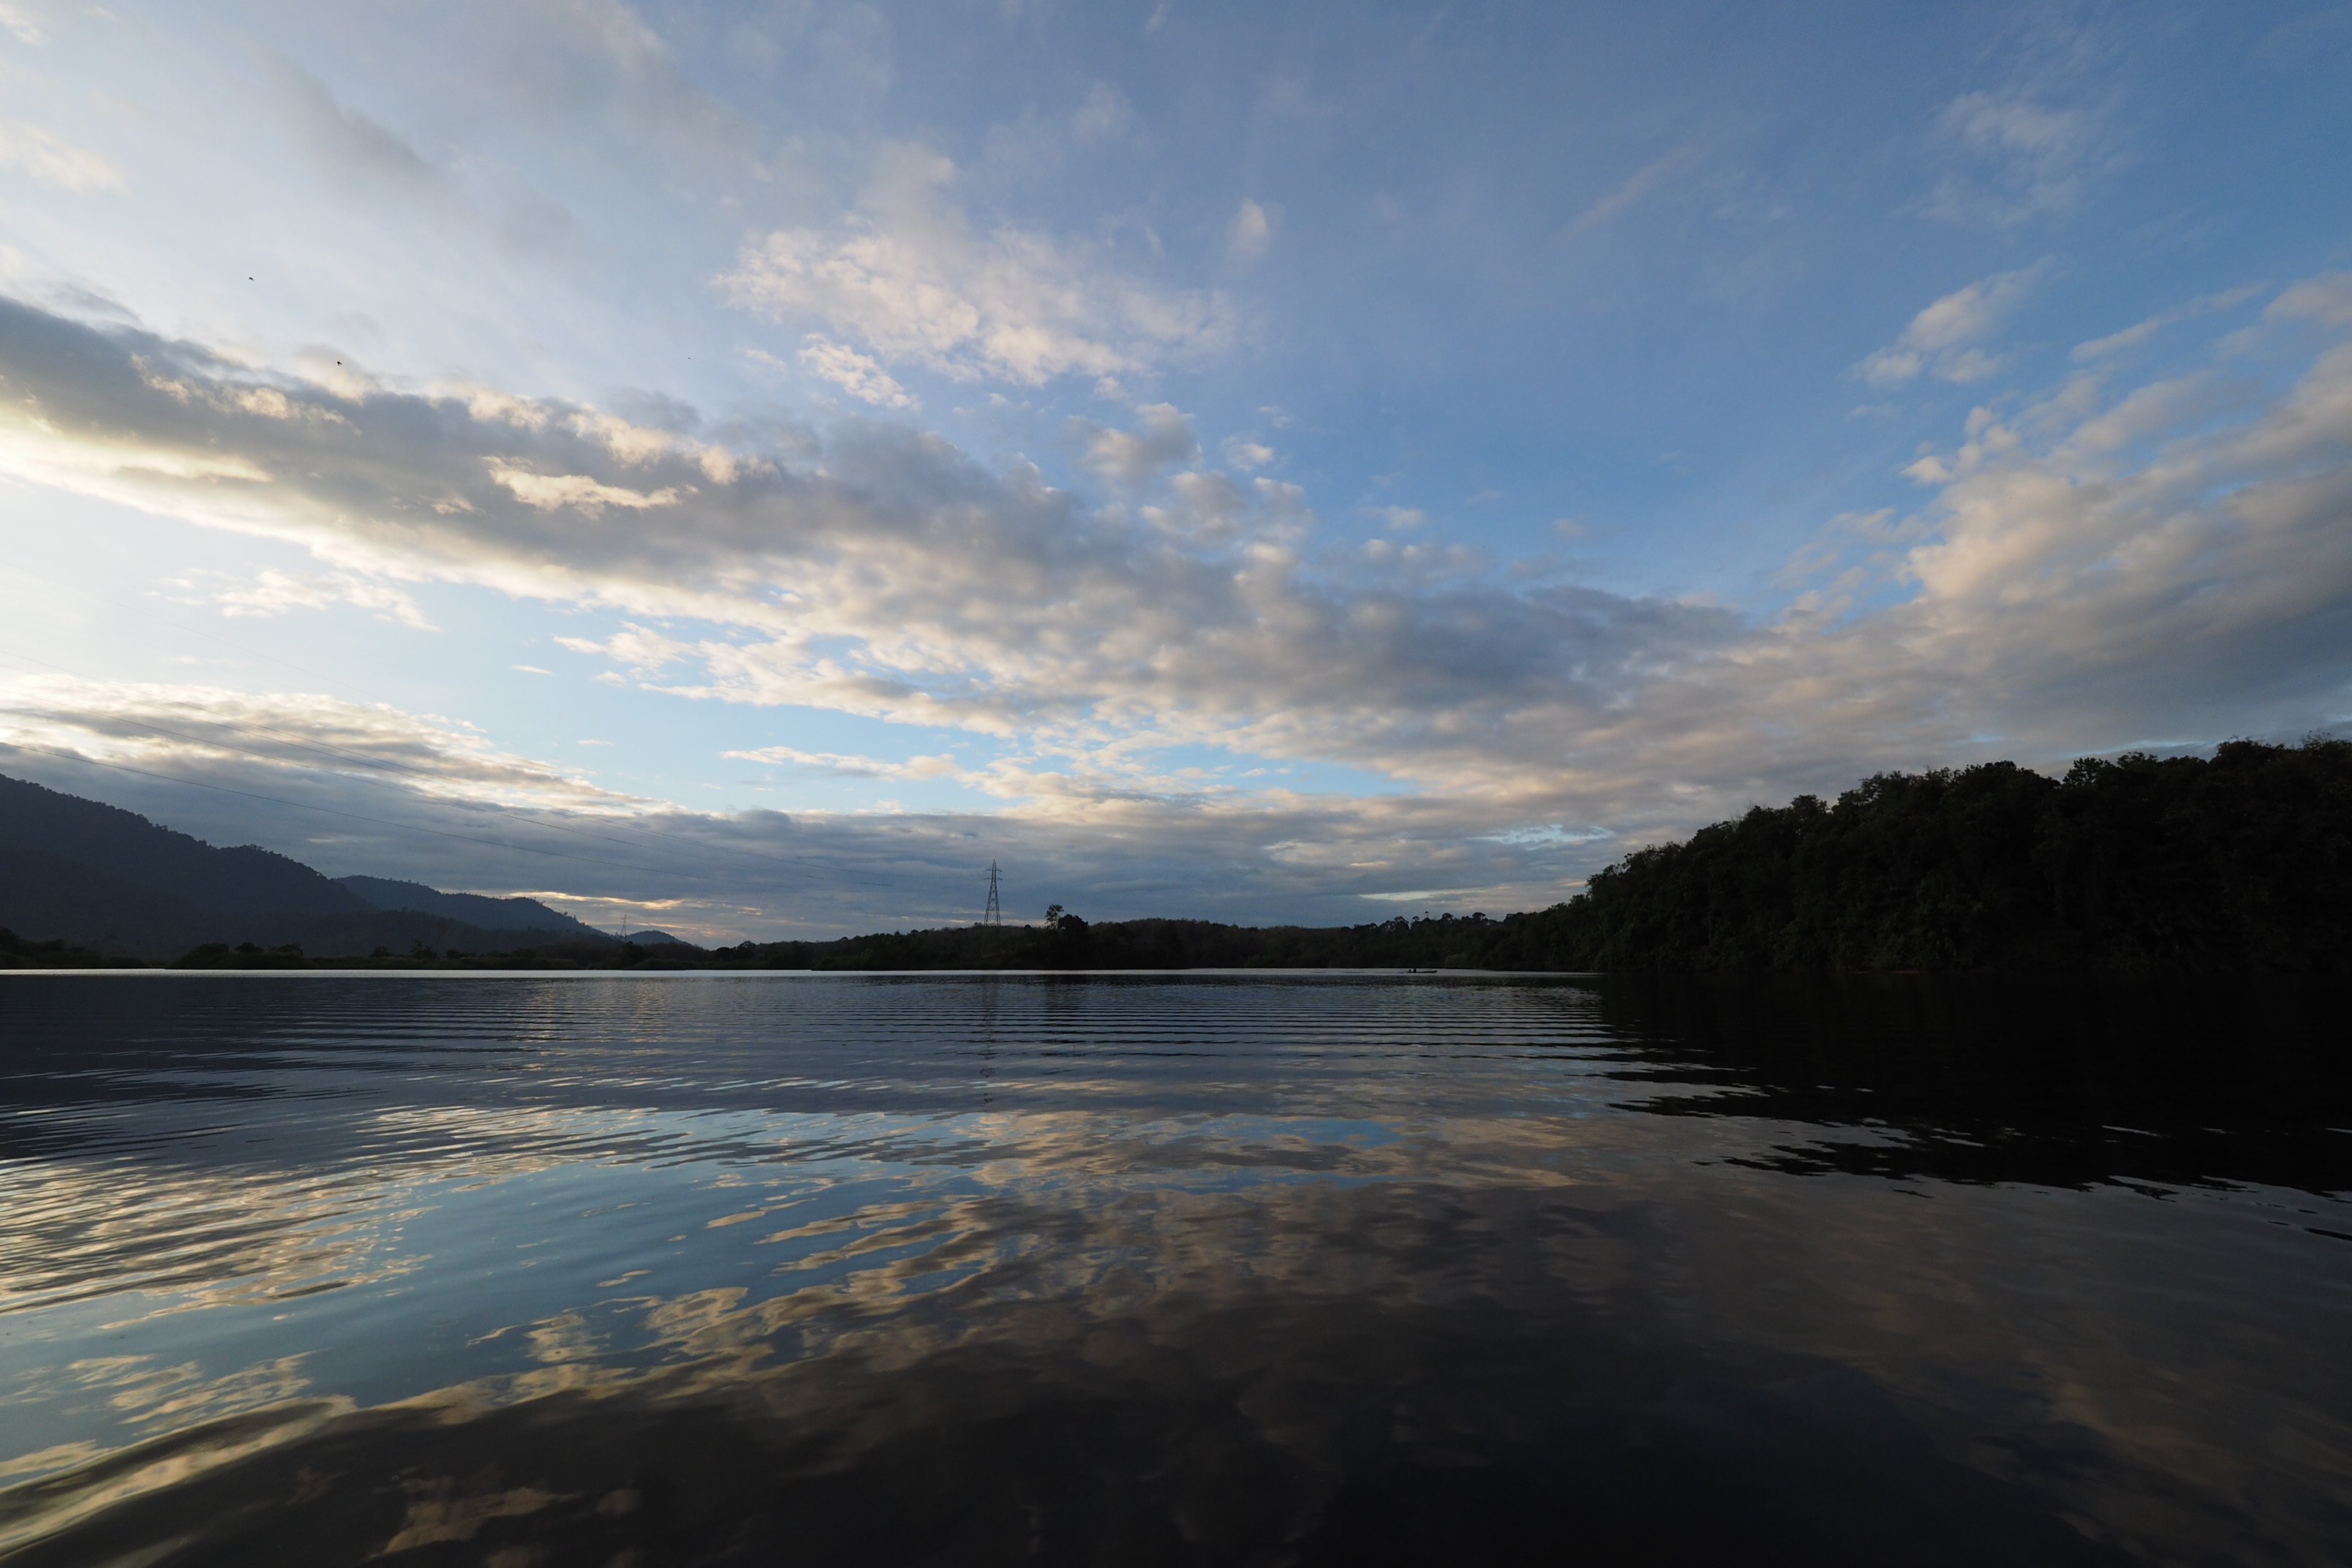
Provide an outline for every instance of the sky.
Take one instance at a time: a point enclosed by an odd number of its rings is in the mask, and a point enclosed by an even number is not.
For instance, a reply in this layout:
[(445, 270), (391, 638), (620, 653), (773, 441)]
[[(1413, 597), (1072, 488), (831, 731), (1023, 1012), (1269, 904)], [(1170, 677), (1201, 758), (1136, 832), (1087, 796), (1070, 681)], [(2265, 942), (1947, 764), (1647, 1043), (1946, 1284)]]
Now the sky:
[(217, 843), (261, 843), (322, 868), (541, 899), (597, 923), (732, 942), (971, 921), (1000, 865), (1007, 913), (1339, 923), (1549, 906), (1633, 847), (1876, 773), (2296, 738), (2352, 722), (2352, 4), (2288, 3), (1300, 5), (944, 0), (930, 5), (0, 1), (0, 772), (126, 806)]

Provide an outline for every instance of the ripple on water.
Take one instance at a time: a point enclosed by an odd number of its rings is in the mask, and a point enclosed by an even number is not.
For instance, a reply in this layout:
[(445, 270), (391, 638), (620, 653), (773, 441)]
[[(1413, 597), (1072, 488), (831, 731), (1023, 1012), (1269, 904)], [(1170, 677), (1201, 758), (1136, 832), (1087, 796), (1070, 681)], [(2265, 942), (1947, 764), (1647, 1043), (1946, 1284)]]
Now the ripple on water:
[(2289, 989), (1497, 981), (1326, 976), (47, 977), (0, 985), (0, 1550), (12, 1564), (302, 1563), (1167, 1562), (2325, 1563), (2352, 1532), (2352, 1302), (2347, 1106), (2316, 1000)]

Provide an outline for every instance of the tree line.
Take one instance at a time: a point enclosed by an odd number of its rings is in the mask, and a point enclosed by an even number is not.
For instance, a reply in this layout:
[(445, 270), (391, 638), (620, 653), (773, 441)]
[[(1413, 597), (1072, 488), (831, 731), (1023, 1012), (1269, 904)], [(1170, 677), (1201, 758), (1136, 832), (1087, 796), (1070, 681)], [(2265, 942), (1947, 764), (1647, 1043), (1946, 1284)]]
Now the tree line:
[(1506, 921), (1479, 955), (1492, 967), (1669, 971), (2072, 970), (2118, 972), (2203, 969), (2339, 972), (2352, 966), (2352, 742), (2315, 737), (2294, 746), (2231, 741), (2210, 759), (2142, 754), (2078, 761), (2056, 780), (2009, 763), (1870, 777), (1830, 804), (1811, 795), (1706, 827), (1685, 841), (1639, 849), (1594, 877), (1577, 899)]
[[(2079, 761), (2055, 779), (2010, 763), (1871, 776), (1831, 802), (1809, 795), (1702, 828), (1685, 841), (1642, 847), (1593, 876), (1582, 892), (1549, 909), (1503, 916), (1400, 918), (1345, 927), (1248, 927), (1169, 918), (1093, 923), (1055, 905), (1042, 926), (971, 926), (723, 947), (574, 942), (491, 952), (376, 952), (363, 958), (306, 958), (298, 947), (206, 944), (178, 962), (187, 967), (538, 968), (813, 970), (1360, 968), (1696, 972), (2260, 970), (2336, 973), (2352, 968), (2352, 742), (2315, 737), (2294, 746), (2233, 740), (2210, 758), (2139, 754)], [(9, 953), (0, 963), (58, 963), (62, 954)]]

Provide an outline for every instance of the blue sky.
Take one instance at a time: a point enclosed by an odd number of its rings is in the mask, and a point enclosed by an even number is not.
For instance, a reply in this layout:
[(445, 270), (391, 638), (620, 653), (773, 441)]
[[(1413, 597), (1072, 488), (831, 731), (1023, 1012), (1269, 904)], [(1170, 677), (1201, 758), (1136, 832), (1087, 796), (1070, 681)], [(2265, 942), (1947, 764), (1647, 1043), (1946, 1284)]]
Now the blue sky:
[(0, 20), (0, 500), (5, 769), (345, 870), (559, 897), (591, 917), (731, 938), (970, 919), (992, 858), (1007, 865), (1013, 907), (1328, 921), (1549, 903), (1631, 846), (1874, 771), (2299, 734), (2352, 719), (2352, 7), (2339, 5), (1219, 6), (1200, 4), (134, 5), (7, 0)]

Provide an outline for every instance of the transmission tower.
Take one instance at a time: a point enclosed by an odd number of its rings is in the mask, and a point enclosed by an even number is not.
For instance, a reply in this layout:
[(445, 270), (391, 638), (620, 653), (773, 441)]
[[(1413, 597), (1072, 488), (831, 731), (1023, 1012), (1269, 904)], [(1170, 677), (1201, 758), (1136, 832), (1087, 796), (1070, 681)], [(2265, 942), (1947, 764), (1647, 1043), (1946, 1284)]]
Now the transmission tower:
[(1000, 874), (997, 863), (992, 860), (985, 908), (982, 924), (988, 927), (1002, 927), (1002, 917), (999, 890)]

